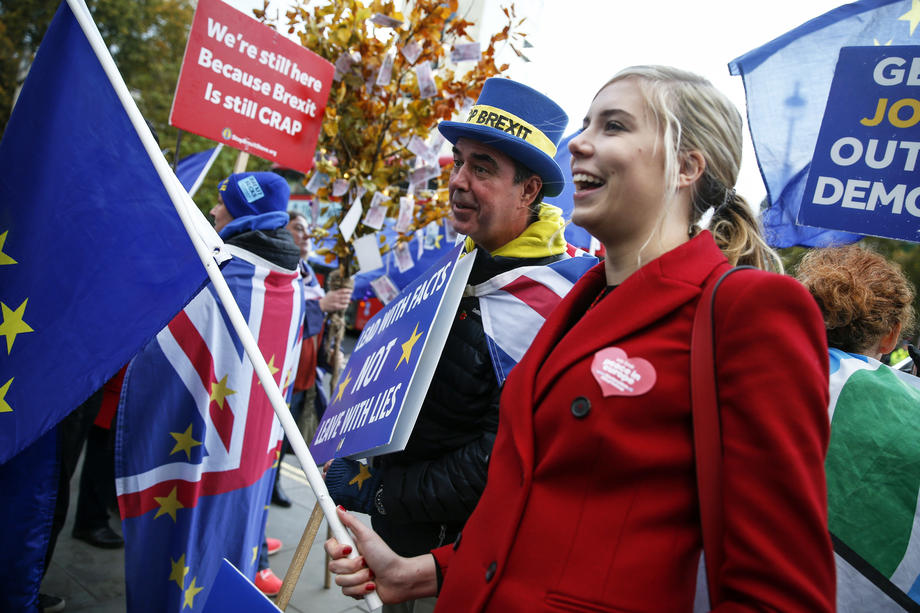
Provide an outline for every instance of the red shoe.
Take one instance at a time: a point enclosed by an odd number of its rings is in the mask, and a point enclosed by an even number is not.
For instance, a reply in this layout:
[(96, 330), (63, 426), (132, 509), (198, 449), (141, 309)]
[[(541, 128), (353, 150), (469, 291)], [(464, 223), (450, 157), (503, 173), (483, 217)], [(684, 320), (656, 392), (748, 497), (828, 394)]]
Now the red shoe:
[(264, 594), (267, 596), (276, 596), (279, 592), (283, 582), (275, 575), (271, 569), (265, 569), (257, 572), (254, 582), (255, 586)]
[(283, 544), (279, 539), (272, 538), (270, 537), (266, 537), (267, 550), (267, 554), (270, 556), (278, 552), (282, 548)]

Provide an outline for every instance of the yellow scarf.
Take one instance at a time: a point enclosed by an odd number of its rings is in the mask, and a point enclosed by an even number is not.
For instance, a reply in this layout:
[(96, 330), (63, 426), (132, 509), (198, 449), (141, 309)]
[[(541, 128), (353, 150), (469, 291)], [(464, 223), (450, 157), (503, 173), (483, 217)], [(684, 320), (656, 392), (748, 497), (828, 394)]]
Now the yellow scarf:
[[(541, 201), (538, 220), (527, 227), (520, 235), (491, 253), (492, 256), (523, 258), (540, 258), (565, 252), (567, 244), (562, 231), (565, 225), (560, 208)], [(465, 250), (470, 253), (475, 247), (474, 241), (468, 237), (465, 243)]]

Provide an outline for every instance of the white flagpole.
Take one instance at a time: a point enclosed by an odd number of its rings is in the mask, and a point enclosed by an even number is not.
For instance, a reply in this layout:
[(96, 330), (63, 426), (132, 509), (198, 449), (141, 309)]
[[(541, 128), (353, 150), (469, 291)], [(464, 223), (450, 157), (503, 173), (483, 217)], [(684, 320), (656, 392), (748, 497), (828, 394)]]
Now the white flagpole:
[[(263, 387), (316, 496), (334, 536), (341, 543), (352, 547), (351, 559), (358, 557), (357, 547), (336, 514), (336, 507), (330, 496), (320, 473), (271, 373), (243, 316), (220, 272), (216, 258), (225, 255), (222, 242), (212, 227), (209, 234), (197, 224), (192, 214), (203, 217), (168, 165), (127, 88), (83, 0), (66, 0), (97, 56), (157, 171), (198, 254), (233, 326), (237, 333)], [(364, 603), (371, 612), (379, 610), (383, 605), (375, 591), (365, 596)]]
[(194, 183), (188, 191), (189, 197), (193, 197), (197, 191), (223, 147), (223, 143), (218, 143), (201, 172)]

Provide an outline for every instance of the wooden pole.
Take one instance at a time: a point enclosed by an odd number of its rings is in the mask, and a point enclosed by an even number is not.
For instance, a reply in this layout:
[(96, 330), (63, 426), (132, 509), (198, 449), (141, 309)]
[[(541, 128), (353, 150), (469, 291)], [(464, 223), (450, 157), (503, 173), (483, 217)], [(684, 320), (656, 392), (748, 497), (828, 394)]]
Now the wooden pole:
[(283, 583), (275, 603), (278, 608), (284, 611), (292, 596), (317, 533), (324, 517), (320, 504), (317, 501), (301, 539), (294, 553), (292, 560), (284, 578)]
[(248, 163), (249, 156), (248, 152), (240, 151), (234, 166), (233, 172), (234, 174), (244, 172)]
[[(328, 553), (324, 552), (325, 556), (324, 575), (324, 583), (323, 585), (324, 589), (329, 589), (331, 585), (331, 573), (329, 569), (329, 563), (331, 562), (331, 558)], [(327, 527), (327, 540), (333, 536), (329, 527)]]

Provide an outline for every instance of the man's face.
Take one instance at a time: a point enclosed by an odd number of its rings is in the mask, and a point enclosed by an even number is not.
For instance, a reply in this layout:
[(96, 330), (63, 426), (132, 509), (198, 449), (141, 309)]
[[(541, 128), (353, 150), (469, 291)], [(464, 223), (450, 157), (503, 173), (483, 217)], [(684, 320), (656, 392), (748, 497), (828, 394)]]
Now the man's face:
[(491, 252), (506, 244), (523, 232), (529, 224), (530, 211), (529, 206), (541, 186), (540, 178), (533, 176), (519, 184), (514, 183), (515, 168), (512, 159), (496, 149), (472, 139), (460, 138), (453, 148), (454, 164), (449, 183), (449, 189), (452, 223), (457, 232), (471, 237), (479, 246)]
[(302, 257), (305, 257), (308, 249), (309, 243), (308, 223), (303, 216), (298, 216), (291, 220), (286, 226), (300, 250)]
[(211, 209), (209, 213), (214, 219), (215, 223), (214, 225), (215, 231), (219, 232), (234, 219), (227, 210), (220, 195), (218, 195), (219, 202)]

